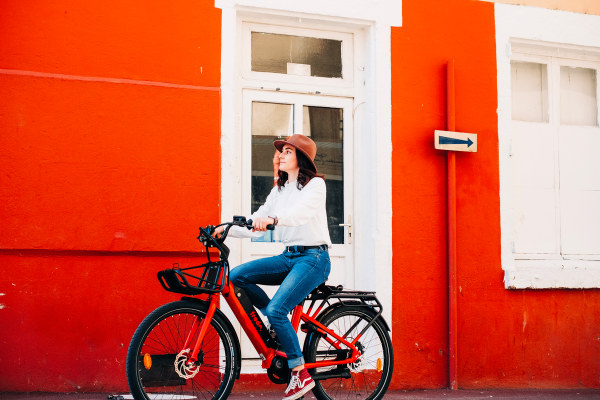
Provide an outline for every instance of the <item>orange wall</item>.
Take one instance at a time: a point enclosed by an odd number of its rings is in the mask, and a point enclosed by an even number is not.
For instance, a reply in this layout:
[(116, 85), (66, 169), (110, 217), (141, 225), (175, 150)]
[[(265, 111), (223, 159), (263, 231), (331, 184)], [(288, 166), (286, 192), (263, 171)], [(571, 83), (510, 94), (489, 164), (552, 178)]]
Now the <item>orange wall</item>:
[(41, 2), (33, 0), (5, 0), (0, 3), (0, 68), (90, 76), (134, 79), (217, 87), (220, 83), (220, 10), (214, 8), (214, 1), (173, 0), (168, 2), (152, 0), (142, 2), (111, 0), (92, 2), (80, 2), (72, 0), (57, 0), (49, 2)]
[[(0, 2), (0, 200), (0, 304), (0, 390), (71, 391), (77, 389), (99, 391), (125, 389), (124, 357), (133, 331), (146, 314), (161, 303), (178, 298), (161, 290), (155, 273), (177, 261), (184, 265), (199, 264), (205, 259), (196, 238), (198, 226), (219, 220), (220, 180), (220, 14), (211, 1), (84, 2), (71, 0), (40, 2), (10, 1)], [(64, 74), (66, 80), (42, 74)]]
[(433, 131), (446, 128), (445, 63), (453, 58), (456, 63), (456, 130), (478, 134), (478, 154), (457, 153), (458, 281), (460, 292), (458, 299), (458, 386), (465, 388), (503, 387), (508, 388), (541, 388), (600, 387), (600, 292), (596, 290), (505, 290), (500, 259), (500, 222), (495, 40), (493, 4), (465, 0), (428, 2), (409, 0), (403, 2), (403, 27), (392, 29), (393, 238), (394, 290), (393, 337), (396, 362), (393, 386), (397, 388), (439, 388), (448, 386), (446, 235), (446, 153), (433, 149)]
[[(35, 2), (4, 0), (0, 7), (0, 269), (0, 390), (55, 391), (109, 391), (126, 389), (124, 367), (126, 348), (136, 326), (153, 307), (178, 297), (160, 290), (154, 273), (176, 262), (190, 266), (205, 259), (195, 238), (198, 225), (212, 223), (219, 219), (220, 175), (220, 13), (209, 0), (198, 1), (98, 2), (63, 1)], [(403, 1), (403, 28), (392, 28), (394, 287), (393, 336), (396, 358), (394, 388), (434, 388), (447, 386), (446, 194), (444, 153), (433, 149), (433, 129), (445, 129), (445, 62), (456, 59), (457, 130), (479, 133), (478, 153), (457, 155), (458, 182), (459, 382), (462, 387), (600, 387), (600, 291), (506, 291), (503, 286), (500, 253), (496, 72), (493, 4), (463, 0), (452, 1)]]

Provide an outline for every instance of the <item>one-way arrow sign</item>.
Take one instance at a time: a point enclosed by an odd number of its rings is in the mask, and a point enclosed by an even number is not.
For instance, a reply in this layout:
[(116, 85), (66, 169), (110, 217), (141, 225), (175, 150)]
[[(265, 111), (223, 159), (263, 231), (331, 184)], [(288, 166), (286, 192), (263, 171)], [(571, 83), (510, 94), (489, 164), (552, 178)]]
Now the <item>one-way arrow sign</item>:
[(435, 148), (442, 150), (462, 151), (471, 152), (477, 152), (477, 134), (472, 134), (459, 132), (443, 131), (435, 130)]

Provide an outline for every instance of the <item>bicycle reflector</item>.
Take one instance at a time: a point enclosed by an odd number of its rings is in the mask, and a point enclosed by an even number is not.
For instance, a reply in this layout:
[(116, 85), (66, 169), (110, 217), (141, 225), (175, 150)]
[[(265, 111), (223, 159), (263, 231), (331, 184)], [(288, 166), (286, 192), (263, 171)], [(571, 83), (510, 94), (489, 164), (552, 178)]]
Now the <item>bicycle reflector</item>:
[(148, 371), (152, 366), (152, 359), (149, 353), (146, 353), (144, 356), (143, 361), (144, 366)]
[(378, 358), (377, 360), (376, 367), (378, 372), (381, 372), (382, 370), (382, 362), (381, 358)]

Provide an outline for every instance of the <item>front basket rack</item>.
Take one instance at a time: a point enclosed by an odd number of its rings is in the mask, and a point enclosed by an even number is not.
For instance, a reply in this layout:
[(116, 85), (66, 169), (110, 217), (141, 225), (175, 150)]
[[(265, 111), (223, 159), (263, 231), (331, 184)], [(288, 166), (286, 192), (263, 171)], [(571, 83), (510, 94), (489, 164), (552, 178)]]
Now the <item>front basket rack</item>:
[[(176, 267), (158, 272), (157, 276), (164, 289), (171, 292), (190, 295), (197, 295), (207, 293), (214, 293), (221, 292), (224, 288), (228, 273), (228, 269), (222, 260), (217, 262), (211, 262), (194, 267), (184, 268), (180, 268)], [(198, 276), (186, 271), (197, 270), (193, 271), (200, 275)]]

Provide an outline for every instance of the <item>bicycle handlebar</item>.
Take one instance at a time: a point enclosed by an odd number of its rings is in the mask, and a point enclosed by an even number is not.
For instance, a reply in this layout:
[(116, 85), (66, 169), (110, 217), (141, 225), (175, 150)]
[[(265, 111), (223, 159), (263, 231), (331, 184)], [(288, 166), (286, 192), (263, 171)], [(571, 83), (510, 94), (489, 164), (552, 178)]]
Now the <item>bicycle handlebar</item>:
[[(215, 247), (220, 247), (221, 243), (222, 245), (227, 236), (231, 227), (234, 226), (246, 227), (249, 230), (255, 229), (254, 228), (252, 219), (246, 221), (246, 218), (243, 216), (234, 216), (234, 220), (231, 222), (227, 222), (220, 224), (216, 226), (209, 225), (204, 228), (200, 227), (200, 235), (196, 238), (206, 246), (210, 246), (209, 242), (214, 241), (218, 245)], [(213, 234), (216, 228), (221, 226), (226, 226), (226, 227), (223, 233), (220, 237), (213, 237)], [(266, 230), (274, 230), (275, 228), (274, 224), (270, 224), (266, 226)]]

